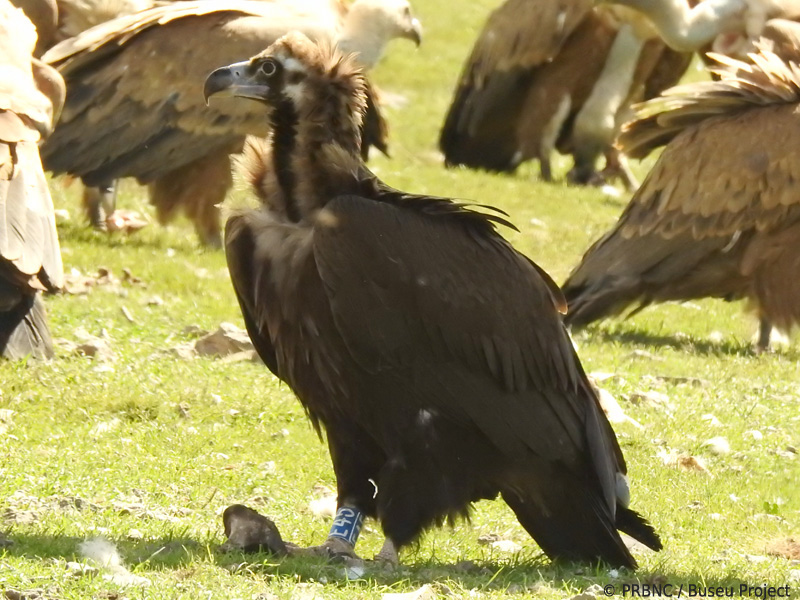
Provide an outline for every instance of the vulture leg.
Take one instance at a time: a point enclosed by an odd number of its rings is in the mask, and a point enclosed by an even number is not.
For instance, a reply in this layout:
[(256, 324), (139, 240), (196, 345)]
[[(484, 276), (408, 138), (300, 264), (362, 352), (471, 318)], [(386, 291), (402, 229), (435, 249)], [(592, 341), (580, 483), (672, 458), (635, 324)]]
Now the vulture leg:
[(559, 136), (570, 113), (572, 102), (569, 94), (565, 94), (562, 98), (554, 115), (546, 125), (542, 133), (539, 151), (538, 153), (540, 165), (540, 174), (543, 181), (550, 182), (553, 180), (552, 175), (551, 158), (556, 146)]
[(765, 352), (769, 349), (772, 330), (772, 322), (767, 318), (762, 316), (759, 321), (759, 329), (756, 347), (756, 352), (761, 353)]
[(611, 146), (606, 150), (605, 155), (606, 165), (600, 175), (603, 181), (609, 181), (615, 178), (619, 178), (622, 182), (627, 192), (633, 192), (638, 188), (639, 184), (628, 163), (627, 158), (618, 148)]
[(399, 558), (397, 549), (392, 541), (387, 538), (384, 543), (380, 551), (375, 555), (375, 561), (384, 563), (393, 566), (399, 566)]
[(570, 182), (581, 184), (591, 183), (596, 177), (596, 159), (607, 148), (612, 145), (617, 133), (616, 114), (629, 94), (637, 64), (644, 42), (634, 31), (630, 25), (623, 25), (616, 36), (600, 76), (589, 97), (576, 118), (573, 132), (575, 165), (568, 175)]
[(107, 229), (106, 220), (115, 210), (116, 200), (116, 183), (109, 183), (98, 186), (85, 186), (83, 193), (83, 204), (89, 221), (92, 227), (97, 230), (104, 231)]
[(198, 160), (178, 168), (150, 184), (150, 201), (156, 208), (158, 220), (162, 224), (166, 224), (174, 218), (178, 209), (183, 208), (186, 215), (193, 223), (200, 241), (204, 245), (220, 249), (222, 244), (221, 240), (218, 204), (222, 203), (233, 183), (230, 157), (226, 149), (207, 155)]
[(342, 419), (326, 425), (328, 444), (337, 481), (337, 514), (327, 540), (322, 545), (298, 550), (302, 554), (320, 555), (331, 558), (345, 557), (359, 559), (354, 550), (364, 517), (377, 517), (376, 503), (378, 474), (385, 461), (385, 455), (383, 451), (366, 431), (351, 421)]
[(54, 354), (52, 341), (47, 321), (45, 308), (40, 294), (24, 294), (0, 279), (0, 356), (12, 360), (19, 360), (27, 356), (33, 356), (37, 358), (52, 358)]

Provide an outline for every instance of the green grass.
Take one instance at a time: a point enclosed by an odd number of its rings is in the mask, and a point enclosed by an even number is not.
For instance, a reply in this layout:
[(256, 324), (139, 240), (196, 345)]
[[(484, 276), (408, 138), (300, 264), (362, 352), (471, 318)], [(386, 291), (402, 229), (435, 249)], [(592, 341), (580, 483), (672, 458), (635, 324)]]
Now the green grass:
[[(363, 580), (348, 581), (341, 566), (310, 560), (219, 554), (215, 549), (223, 540), (220, 511), (236, 501), (248, 504), (275, 519), (285, 538), (304, 545), (322, 542), (330, 524), (309, 512), (315, 484), (335, 485), (329, 459), (292, 394), (260, 364), (177, 358), (169, 349), (193, 338), (183, 330), (192, 324), (211, 331), (224, 321), (243, 325), (221, 253), (198, 248), (192, 229), (185, 221), (164, 229), (154, 225), (130, 237), (100, 235), (83, 228), (75, 190), (53, 181), (55, 204), (70, 211), (72, 220), (60, 228), (66, 268), (91, 273), (103, 265), (119, 278), (126, 267), (144, 283), (97, 287), (89, 295), (48, 298), (53, 335), (75, 341), (77, 328), (107, 336), (117, 360), (103, 363), (60, 349), (54, 362), (0, 363), (0, 408), (15, 411), (0, 430), (0, 531), (14, 543), (0, 551), (0, 589), (43, 589), (56, 598), (244, 598), (379, 597), (384, 593), (410, 591), (430, 581), (460, 597), (568, 597), (592, 584), (658, 581), (701, 584), (784, 584), (798, 566), (765, 552), (772, 541), (800, 534), (800, 469), (790, 448), (800, 445), (800, 384), (797, 341), (786, 350), (755, 357), (748, 344), (756, 323), (742, 305), (708, 301), (652, 307), (627, 321), (603, 323), (575, 336), (587, 371), (613, 373), (603, 384), (643, 428), (624, 423), (616, 427), (631, 473), (633, 506), (651, 519), (666, 543), (663, 553), (639, 555), (641, 570), (613, 577), (606, 569), (556, 566), (544, 558), (501, 501), (476, 504), (472, 523), (432, 532), (402, 554), (403, 567), (396, 571), (369, 570)], [(509, 212), (520, 233), (507, 232), (512, 242), (561, 282), (592, 240), (613, 223), (627, 199), (606, 198), (598, 191), (537, 182), (537, 165), (525, 166), (513, 177), (442, 168), (436, 147), (437, 134), (464, 57), (492, 2), (485, 0), (459, 4), (417, 0), (415, 6), (426, 28), (426, 40), (418, 52), (397, 41), (375, 75), (380, 87), (408, 98), (406, 107), (390, 109), (392, 159), (377, 158), (372, 166), (389, 184), (413, 192), (440, 194), (494, 204)], [(129, 569), (152, 582), (148, 588), (122, 588), (99, 575), (76, 577), (65, 562), (79, 559), (78, 543), (101, 534), (116, 543)], [(523, 551), (510, 557), (478, 543), (478, 537), (492, 532), (522, 544)], [(663, 464), (663, 453), (683, 453), (704, 459), (708, 474)], [(127, 183), (120, 204), (151, 214), (142, 189)], [(658, 391), (669, 397), (668, 408), (626, 402), (630, 394)], [(373, 522), (359, 541), (358, 552), (370, 557), (383, 541)], [(728, 438), (732, 453), (714, 457), (702, 444), (716, 435)], [(761, 441), (744, 434), (751, 429), (763, 433)], [(561, 179), (569, 164), (556, 161)], [(713, 427), (704, 416), (711, 414), (721, 423)], [(156, 295), (164, 304), (148, 303)]]

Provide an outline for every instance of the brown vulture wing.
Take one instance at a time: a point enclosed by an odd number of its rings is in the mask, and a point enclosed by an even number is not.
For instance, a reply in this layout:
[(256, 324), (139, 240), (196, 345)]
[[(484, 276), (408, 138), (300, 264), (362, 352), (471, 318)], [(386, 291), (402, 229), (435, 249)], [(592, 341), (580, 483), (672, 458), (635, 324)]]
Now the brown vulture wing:
[(800, 70), (770, 54), (753, 55), (755, 66), (731, 61), (731, 70), (723, 72), (723, 80), (680, 87), (641, 109), (653, 112), (632, 124), (623, 138), (639, 155), (670, 139), (666, 148), (613, 229), (590, 248), (563, 287), (571, 308), (566, 319), (577, 326), (620, 312), (632, 303), (715, 296), (732, 298), (751, 295), (752, 273), (769, 265), (769, 253), (753, 256), (756, 247), (765, 246), (763, 238), (776, 234), (800, 220), (800, 163), (798, 156)]
[(88, 185), (96, 185), (121, 176), (134, 176), (148, 182), (212, 152), (240, 145), (245, 134), (266, 135), (265, 109), (257, 102), (220, 101), (207, 108), (203, 100), (202, 87), (205, 76), (215, 68), (256, 54), (287, 30), (298, 29), (313, 38), (330, 38), (335, 24), (318, 20), (283, 3), (208, 0), (170, 4), (104, 23), (53, 48), (44, 58), (58, 66), (68, 83), (68, 98), (57, 130), (41, 150), (46, 169), (80, 175)]
[(465, 64), (441, 133), (440, 145), (448, 164), (464, 164), (497, 170), (509, 170), (514, 168), (514, 156), (517, 150), (516, 122), (527, 95), (528, 80), (535, 69), (546, 64), (556, 56), (563, 44), (592, 8), (591, 0), (508, 0), (490, 15)]

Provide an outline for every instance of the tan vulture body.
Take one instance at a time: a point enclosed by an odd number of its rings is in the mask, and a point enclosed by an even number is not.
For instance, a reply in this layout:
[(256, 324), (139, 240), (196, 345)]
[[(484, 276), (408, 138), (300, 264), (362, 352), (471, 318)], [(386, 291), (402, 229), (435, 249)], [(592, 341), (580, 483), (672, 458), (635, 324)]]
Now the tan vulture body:
[[(52, 344), (42, 301), (40, 296), (42, 291), (54, 291), (62, 285), (63, 271), (54, 218), (53, 206), (39, 156), (37, 142), (51, 131), (54, 115), (60, 108), (56, 103), (63, 98), (63, 81), (60, 89), (56, 89), (56, 79), (49, 67), (33, 63), (32, 57), (36, 41), (35, 28), (20, 9), (15, 8), (6, 0), (0, 0), (0, 356), (17, 359), (30, 355), (46, 357), (52, 356)], [(50, 82), (50, 98), (38, 89), (36, 83), (39, 78)]]
[(721, 81), (699, 83), (676, 88), (640, 107), (640, 116), (619, 139), (622, 147), (634, 157), (644, 156), (661, 144), (667, 146), (613, 229), (592, 245), (563, 287), (570, 306), (566, 322), (579, 326), (623, 312), (628, 306), (705, 297), (748, 298), (762, 318), (761, 348), (769, 342), (769, 322), (786, 329), (800, 321), (800, 150), (800, 67), (767, 52), (751, 56), (752, 65), (718, 56), (724, 67), (718, 71)]
[[(630, 31), (621, 32), (628, 38), (620, 38), (621, 22), (616, 12), (605, 8), (592, 8), (591, 0), (508, 0), (491, 14), (466, 63), (441, 133), (440, 145), (448, 165), (462, 165), (500, 171), (512, 171), (525, 160), (539, 159), (544, 180), (552, 179), (550, 156), (555, 149), (574, 154), (576, 166), (571, 178), (584, 183), (593, 178), (595, 160), (600, 153), (608, 152), (615, 158), (611, 146), (616, 128), (616, 112), (645, 89), (651, 94), (654, 86), (646, 82), (652, 77), (662, 86), (656, 92), (676, 83), (688, 65), (690, 57), (676, 54), (655, 42), (642, 45)], [(576, 123), (581, 127), (589, 126), (589, 135), (576, 134)], [(602, 78), (607, 86), (592, 96), (595, 87)], [(600, 136), (593, 135), (595, 127), (606, 128)], [(622, 64), (607, 65), (610, 57)], [(580, 116), (585, 109), (592, 113)]]
[[(406, 0), (361, 0), (351, 8), (345, 21), (331, 20), (332, 10), (318, 12), (311, 9), (320, 1), (300, 3), (235, 0), (209, 0), (169, 4), (102, 24), (56, 46), (44, 57), (59, 68), (68, 83), (68, 99), (56, 131), (41, 150), (46, 169), (80, 176), (88, 186), (105, 186), (118, 177), (132, 176), (151, 185), (151, 198), (162, 221), (168, 221), (181, 205), (193, 219), (202, 242), (219, 245), (218, 205), (230, 186), (230, 154), (240, 151), (246, 134), (263, 136), (269, 133), (261, 106), (237, 104), (224, 108), (204, 106), (201, 81), (217, 66), (257, 53), (288, 30), (299, 30), (316, 39), (336, 40), (360, 47), (362, 60), (370, 67), (391, 38), (401, 36), (419, 39), (419, 24), (408, 11)], [(349, 26), (351, 18), (374, 28), (359, 32)]]
[[(662, 546), (652, 527), (630, 508), (623, 455), (560, 320), (564, 300), (554, 282), (530, 260), (514, 250), (494, 228), (504, 220), (496, 214), (482, 214), (452, 200), (408, 194), (388, 187), (367, 169), (359, 156), (359, 124), (365, 103), (363, 77), (352, 62), (293, 33), (250, 60), (216, 70), (206, 81), (206, 95), (238, 95), (269, 106), (274, 133), (266, 150), (250, 152), (249, 169), (263, 206), (234, 213), (226, 224), (226, 254), (233, 283), (250, 337), (266, 365), (294, 390), (318, 430), (324, 427), (337, 480), (339, 511), (379, 518), (390, 547), (399, 548), (414, 541), (424, 529), (466, 513), (471, 502), (501, 494), (530, 534), (550, 557), (632, 567), (637, 564), (616, 530), (623, 530), (655, 550)], [(336, 529), (323, 547), (353, 555), (354, 541)]]

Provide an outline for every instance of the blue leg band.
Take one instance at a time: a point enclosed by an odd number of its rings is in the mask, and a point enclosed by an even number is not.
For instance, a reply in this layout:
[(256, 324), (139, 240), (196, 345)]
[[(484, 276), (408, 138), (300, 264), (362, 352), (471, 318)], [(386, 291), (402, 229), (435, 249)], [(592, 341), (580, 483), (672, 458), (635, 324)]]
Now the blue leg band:
[(343, 506), (339, 508), (327, 538), (339, 538), (354, 546), (359, 536), (363, 524), (364, 516), (362, 512), (355, 508)]

